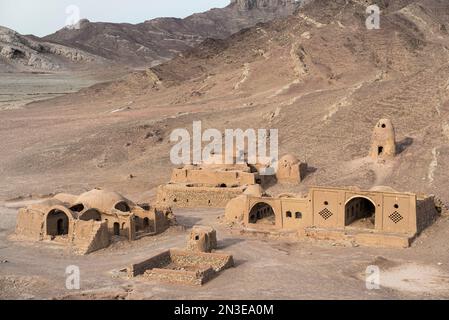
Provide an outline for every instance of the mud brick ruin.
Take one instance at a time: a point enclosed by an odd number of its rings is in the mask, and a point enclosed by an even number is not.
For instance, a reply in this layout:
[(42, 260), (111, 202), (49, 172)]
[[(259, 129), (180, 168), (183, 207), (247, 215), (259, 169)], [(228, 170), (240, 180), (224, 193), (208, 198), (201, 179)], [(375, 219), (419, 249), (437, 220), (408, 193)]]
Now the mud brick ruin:
[[(365, 245), (403, 247), (408, 247), (417, 235), (434, 222), (439, 215), (433, 196), (419, 195), (412, 193), (397, 192), (391, 188), (379, 186), (365, 191), (355, 187), (338, 188), (316, 187), (311, 188), (306, 196), (296, 196), (292, 195), (273, 197), (244, 194), (232, 200), (227, 204), (225, 217), (228, 222), (242, 225), (244, 229), (257, 232), (297, 233), (298, 237), (311, 237), (317, 239), (344, 241)], [(381, 162), (394, 158), (396, 154), (395, 130), (391, 121), (387, 119), (381, 119), (374, 128), (370, 153), (370, 157)], [(278, 181), (285, 180), (291, 182), (299, 181), (304, 168), (295, 157), (288, 155), (279, 160)]]
[(148, 280), (160, 281), (177, 284), (194, 285), (202, 285), (215, 277), (222, 271), (234, 266), (233, 256), (222, 253), (211, 253), (212, 250), (216, 248), (217, 243), (216, 236), (216, 231), (210, 227), (200, 227), (198, 226), (193, 228), (189, 237), (186, 250), (171, 249), (161, 253), (143, 262), (131, 265), (127, 269), (128, 277), (131, 278), (141, 276)]
[(392, 123), (389, 119), (381, 119), (376, 125), (373, 132), (372, 140), (372, 144), (370, 152), (370, 157), (376, 160), (383, 160), (393, 158), (396, 154), (396, 146), (395, 131), (394, 127)]
[(288, 154), (282, 157), (279, 161), (278, 165), (278, 169), (276, 173), (276, 179), (278, 183), (289, 184), (298, 184), (302, 181), (306, 174), (308, 167), (306, 163), (301, 162), (298, 158), (293, 155)]
[(216, 231), (211, 227), (199, 226), (195, 226), (192, 230), (188, 238), (187, 250), (195, 252), (206, 252), (210, 253), (213, 250), (217, 248), (217, 240)]
[[(272, 176), (260, 175), (260, 170), (266, 168), (267, 164), (260, 163), (255, 165), (250, 165), (246, 162), (242, 164), (214, 164), (217, 163), (224, 163), (224, 155), (214, 155), (201, 165), (187, 165), (181, 168), (175, 168), (172, 173), (171, 179), (168, 184), (159, 186), (157, 194), (157, 202), (163, 206), (172, 207), (188, 207), (192, 208), (199, 207), (225, 208), (228, 202), (232, 199), (240, 195), (249, 193), (253, 194), (262, 193), (261, 185), (265, 185), (271, 182), (276, 182), (288, 184), (299, 184), (305, 176), (307, 169), (307, 164), (300, 161), (293, 155), (287, 155), (281, 158), (278, 164), (278, 169), (276, 175)], [(238, 152), (234, 150), (234, 155)], [(238, 156), (234, 156), (234, 161), (237, 157)]]
[[(275, 177), (266, 177), (258, 174), (263, 165), (250, 166), (246, 163), (240, 164), (223, 165), (223, 155), (213, 155), (201, 165), (188, 165), (182, 168), (174, 169), (170, 183), (158, 187), (156, 208), (145, 209), (116, 193), (96, 189), (78, 196), (63, 194), (20, 210), (16, 230), (17, 237), (38, 241), (49, 240), (70, 245), (79, 253), (87, 253), (107, 247), (114, 236), (135, 240), (148, 235), (154, 235), (164, 231), (174, 222), (171, 207), (208, 207), (225, 208), (225, 220), (229, 223), (242, 226), (246, 231), (294, 234), (300, 237), (350, 242), (363, 245), (408, 247), (416, 236), (436, 220), (439, 214), (433, 196), (419, 195), (414, 193), (398, 192), (388, 187), (375, 187), (370, 190), (361, 190), (356, 187), (331, 188), (327, 187), (311, 187), (307, 195), (291, 195), (267, 196), (261, 187), (272, 178), (276, 183), (299, 184), (306, 174), (308, 165), (289, 153), (280, 159)], [(195, 227), (189, 237), (186, 252), (171, 250), (132, 267), (131, 276), (143, 274), (149, 277), (165, 278), (175, 282), (182, 278), (182, 282), (203, 283), (219, 269), (229, 265), (232, 259), (225, 255), (209, 254), (216, 246), (216, 231), (207, 227)], [(382, 163), (394, 158), (396, 154), (395, 131), (391, 120), (383, 119), (375, 125), (370, 153), (370, 157)], [(207, 267), (203, 268), (205, 260)]]
[(310, 237), (321, 239), (354, 241), (358, 244), (403, 247), (408, 247), (415, 236), (432, 223), (438, 215), (433, 198), (409, 193), (400, 193), (388, 188), (378, 188), (367, 191), (363, 191), (356, 188), (325, 188), (315, 187), (310, 189), (309, 194), (304, 197), (287, 196), (283, 197), (255, 197), (243, 195), (230, 201), (226, 209), (225, 217), (228, 222), (241, 223), (244, 228), (255, 231), (266, 231), (295, 232), (301, 237)]
[(76, 253), (86, 254), (109, 246), (112, 237), (121, 237), (131, 240), (135, 240), (145, 236), (154, 235), (165, 231), (173, 223), (171, 209), (162, 209), (150, 208), (144, 209), (117, 193), (98, 189), (94, 189), (79, 196), (67, 194), (59, 194), (52, 198), (19, 210), (15, 234), (18, 239), (37, 241), (50, 241), (71, 246)]
[(224, 208), (228, 201), (244, 193), (248, 187), (261, 182), (258, 172), (246, 164), (222, 165), (218, 165), (211, 163), (204, 163), (201, 165), (188, 165), (182, 168), (177, 168), (173, 170), (171, 180), (168, 184), (160, 186), (157, 193), (157, 203), (170, 207), (205, 207)]

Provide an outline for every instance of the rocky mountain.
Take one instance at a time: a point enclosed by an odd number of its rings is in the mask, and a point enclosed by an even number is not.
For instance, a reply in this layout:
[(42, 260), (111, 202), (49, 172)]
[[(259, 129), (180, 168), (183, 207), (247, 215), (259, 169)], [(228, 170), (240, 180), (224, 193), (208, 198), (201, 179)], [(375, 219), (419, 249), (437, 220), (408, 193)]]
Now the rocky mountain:
[[(268, 189), (268, 193), (303, 192), (311, 185), (372, 187), (386, 185), (398, 190), (435, 194), (446, 201), (449, 197), (449, 3), (445, 0), (378, 0), (372, 1), (350, 0), (314, 0), (293, 15), (240, 31), (225, 39), (208, 40), (167, 62), (147, 70), (133, 73), (122, 80), (94, 86), (79, 92), (4, 113), (0, 119), (0, 151), (4, 181), (2, 194), (15, 195), (14, 186), (21, 185), (21, 193), (50, 192), (62, 186), (68, 186), (63, 190), (101, 185), (141, 193), (169, 180), (172, 165), (169, 158), (171, 146), (170, 135), (175, 128), (191, 128), (193, 121), (201, 120), (203, 129), (270, 128), (279, 130), (280, 154), (293, 153), (308, 163), (311, 169), (301, 185), (284, 190)], [(380, 118), (391, 118), (397, 133), (398, 154), (393, 160), (379, 163), (368, 158), (372, 130)], [(374, 1), (382, 9), (379, 30), (367, 30), (366, 25), (366, 7)]]
[(179, 53), (200, 43), (207, 38), (223, 39), (242, 29), (253, 26), (261, 22), (265, 22), (292, 14), (300, 5), (302, 1), (288, 0), (232, 0), (228, 7), (212, 9), (206, 12), (192, 15), (184, 19), (172, 18), (159, 18), (138, 24), (91, 22), (84, 20), (80, 21), (77, 28), (65, 28), (42, 39), (46, 41), (70, 47), (120, 63), (135, 66), (154, 65), (167, 60)]
[(24, 36), (10, 29), (0, 26), (0, 70), (5, 71), (27, 71), (31, 70), (38, 71), (60, 70), (70, 66), (73, 68), (86, 66), (92, 63), (98, 64), (102, 63), (104, 59), (100, 57), (78, 49), (58, 44), (47, 42), (33, 36)]

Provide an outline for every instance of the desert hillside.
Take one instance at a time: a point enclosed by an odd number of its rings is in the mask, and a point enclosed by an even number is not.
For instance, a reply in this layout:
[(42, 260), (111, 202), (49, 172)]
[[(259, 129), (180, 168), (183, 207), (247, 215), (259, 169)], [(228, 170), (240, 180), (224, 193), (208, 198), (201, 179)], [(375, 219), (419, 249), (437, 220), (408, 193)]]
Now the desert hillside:
[(128, 24), (93, 22), (86, 20), (81, 21), (79, 30), (66, 28), (43, 38), (47, 41), (73, 47), (107, 59), (127, 65), (138, 66), (155, 65), (170, 59), (179, 53), (197, 45), (207, 38), (225, 38), (242, 29), (253, 26), (261, 22), (265, 22), (292, 14), (300, 5), (302, 1), (280, 0), (269, 1), (263, 0), (234, 0), (224, 8), (216, 8), (203, 13), (194, 14), (183, 19), (177, 18), (158, 18), (134, 25)]
[(98, 22), (91, 22), (85, 18), (73, 26), (68, 26), (52, 34), (42, 38), (31, 35), (22, 35), (10, 29), (0, 26), (0, 72), (35, 71), (39, 72), (96, 69), (101, 70), (105, 68), (131, 67), (136, 68), (153, 66), (170, 59), (182, 52), (197, 45), (208, 38), (225, 38), (236, 32), (263, 22), (290, 15), (296, 11), (305, 1), (279, 0), (270, 1), (262, 0), (234, 0), (224, 8), (217, 8), (201, 13), (194, 14), (183, 19), (177, 18), (158, 18), (138, 24)]
[[(303, 184), (287, 191), (299, 192), (312, 185), (354, 185), (364, 188), (385, 184), (401, 191), (432, 193), (449, 200), (448, 170), (449, 156), (449, 47), (448, 22), (449, 2), (442, 0), (375, 1), (382, 7), (381, 30), (366, 30), (366, 1), (344, 0), (329, 1), (315, 0), (291, 16), (253, 27), (237, 33), (226, 39), (210, 40), (166, 63), (148, 70), (131, 74), (123, 80), (99, 85), (49, 101), (29, 105), (23, 109), (4, 112), (0, 118), (0, 154), (1, 198), (61, 191), (79, 192), (97, 186), (113, 187), (128, 194), (145, 192), (168, 180), (172, 166), (169, 161), (169, 136), (172, 130), (180, 127), (191, 128), (193, 120), (201, 120), (204, 128), (279, 128), (281, 153), (293, 153), (307, 161), (311, 169)], [(367, 158), (372, 130), (379, 118), (391, 118), (396, 128), (400, 154), (393, 160), (383, 164), (375, 163)], [(275, 187), (267, 191), (274, 193), (286, 191)]]
[(21, 72), (28, 71), (60, 71), (68, 68), (75, 69), (85, 69), (94, 64), (98, 66), (104, 65), (104, 59), (100, 57), (72, 47), (47, 42), (37, 37), (31, 36), (24, 36), (8, 28), (0, 26), (0, 72), (8, 72), (17, 71)]

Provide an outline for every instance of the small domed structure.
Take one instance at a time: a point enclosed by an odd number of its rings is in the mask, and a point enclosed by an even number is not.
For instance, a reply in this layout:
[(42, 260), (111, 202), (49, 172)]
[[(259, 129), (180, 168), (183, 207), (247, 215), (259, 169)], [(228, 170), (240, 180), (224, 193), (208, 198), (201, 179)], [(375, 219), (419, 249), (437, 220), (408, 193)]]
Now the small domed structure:
[(187, 250), (195, 252), (205, 252), (209, 253), (217, 247), (217, 240), (216, 231), (214, 228), (207, 226), (194, 226), (191, 231), (190, 236), (189, 234), (188, 241)]
[(307, 164), (300, 161), (296, 156), (290, 154), (286, 154), (280, 159), (278, 163), (278, 169), (276, 175), (277, 181), (280, 183), (299, 184), (304, 177), (307, 169)]
[(392, 123), (389, 119), (381, 119), (375, 126), (372, 138), (372, 144), (370, 152), (370, 157), (376, 160), (383, 160), (394, 157), (396, 154), (396, 148), (395, 131), (394, 127)]

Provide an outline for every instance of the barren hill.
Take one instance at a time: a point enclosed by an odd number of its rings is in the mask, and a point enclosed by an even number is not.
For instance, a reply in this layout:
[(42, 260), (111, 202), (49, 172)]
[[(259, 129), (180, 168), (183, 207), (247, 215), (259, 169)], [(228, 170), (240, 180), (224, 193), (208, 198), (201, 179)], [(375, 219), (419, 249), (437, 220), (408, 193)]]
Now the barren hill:
[[(181, 127), (191, 128), (193, 120), (202, 120), (203, 128), (275, 128), (279, 129), (281, 153), (295, 153), (313, 168), (300, 187), (287, 190), (300, 192), (310, 185), (355, 185), (366, 188), (385, 184), (402, 191), (433, 193), (447, 201), (449, 197), (448, 173), (449, 153), (449, 34), (449, 2), (442, 0), (377, 1), (382, 8), (381, 30), (367, 30), (365, 25), (367, 1), (343, 0), (329, 1), (315, 0), (293, 16), (256, 26), (221, 40), (208, 40), (198, 47), (171, 61), (146, 71), (129, 75), (125, 80), (97, 86), (47, 102), (29, 105), (26, 109), (9, 111), (0, 117), (0, 154), (2, 183), (0, 193), (3, 198), (19, 194), (85, 190), (95, 186), (111, 186), (118, 190), (142, 192), (168, 180), (171, 167), (169, 160), (170, 134), (173, 129)], [(367, 158), (372, 130), (379, 118), (390, 118), (396, 127), (400, 154), (392, 161), (382, 164), (373, 162)], [(268, 192), (286, 191), (276, 187)]]
[(24, 36), (10, 29), (0, 26), (0, 71), (27, 71), (31, 70), (36, 71), (51, 71), (64, 69), (69, 66), (72, 68), (82, 68), (94, 63), (97, 64), (104, 62), (102, 58), (75, 48), (73, 48), (58, 44), (50, 43), (33, 36)]
[(87, 20), (82, 20), (78, 29), (65, 28), (44, 38), (47, 41), (64, 45), (82, 50), (98, 56), (128, 65), (139, 66), (152, 64), (154, 65), (171, 58), (177, 54), (200, 43), (207, 38), (225, 38), (241, 29), (253, 26), (260, 22), (264, 22), (292, 14), (299, 6), (302, 1), (286, 0), (233, 0), (227, 7), (213, 9), (206, 12), (192, 15), (184, 19), (174, 18), (159, 18), (134, 25), (130, 24), (104, 23), (100, 22), (94, 23)]

